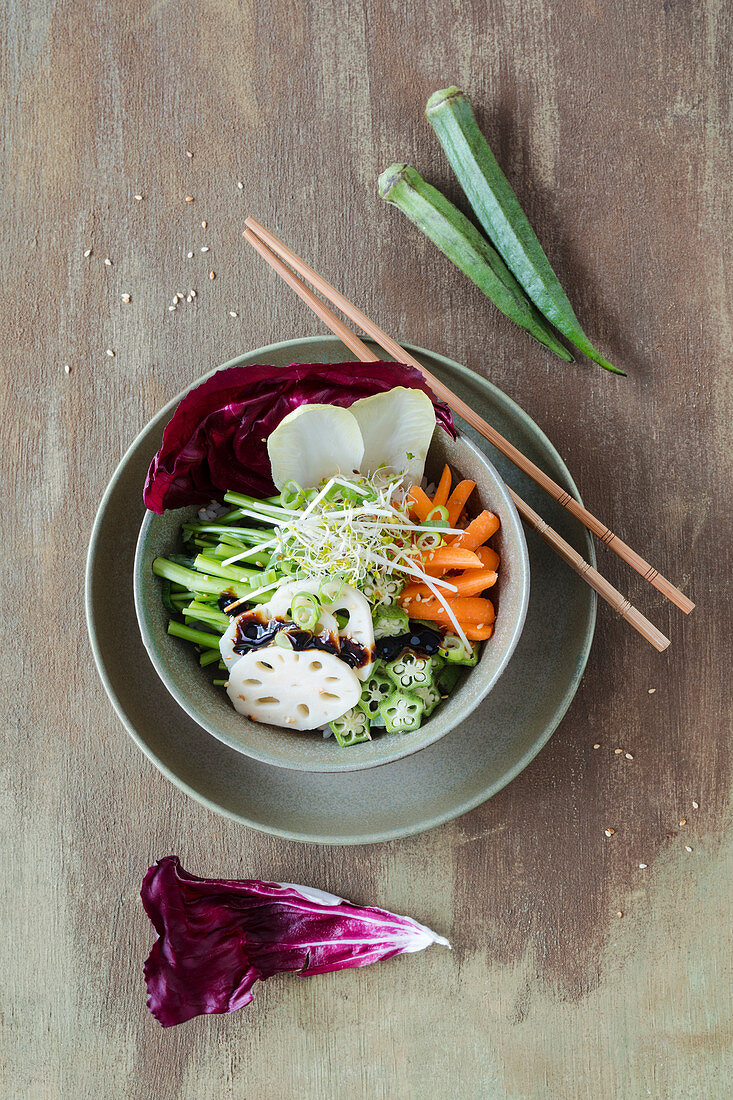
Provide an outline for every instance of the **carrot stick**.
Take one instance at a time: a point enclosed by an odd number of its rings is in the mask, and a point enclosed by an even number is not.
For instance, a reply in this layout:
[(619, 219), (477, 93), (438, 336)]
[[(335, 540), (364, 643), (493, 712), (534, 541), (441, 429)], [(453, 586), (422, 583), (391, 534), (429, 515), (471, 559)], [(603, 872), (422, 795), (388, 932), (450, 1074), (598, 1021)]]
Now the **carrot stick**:
[(464, 533), (454, 538), (450, 544), (451, 549), (460, 547), (474, 551), (479, 546), (484, 543), (499, 529), (500, 524), (499, 517), (484, 509), (469, 525)]
[(475, 550), (476, 555), (480, 560), (484, 568), (494, 571), (498, 571), (500, 560), (499, 554), (492, 548), (484, 545), (479, 547)]
[(425, 558), (424, 565), (425, 572), (431, 575), (440, 575), (448, 569), (458, 569), (477, 568), (481, 567), (480, 559), (469, 549), (451, 545), (438, 548)]
[(431, 500), (420, 486), (414, 485), (409, 490), (407, 498), (410, 512), (416, 514), (420, 521), (424, 522), (433, 507)]
[[(461, 624), (480, 625), (492, 623), (495, 619), (495, 610), (490, 600), (477, 597), (451, 597), (445, 596), (445, 600)], [(450, 622), (447, 611), (436, 598), (428, 599), (409, 598), (404, 599), (400, 597), (400, 602), (412, 617), (426, 619), (431, 621)]]
[[(455, 586), (456, 592), (445, 589), (443, 593), (449, 601), (456, 596), (461, 596), (465, 597), (479, 594), (496, 583), (498, 577), (498, 573), (485, 569), (472, 569), (455, 576), (446, 576), (445, 579)], [(425, 583), (410, 583), (402, 590), (401, 598), (409, 600), (418, 595), (432, 598), (433, 594)]]
[(433, 501), (433, 507), (444, 506), (447, 502), (451, 487), (452, 477), (449, 466), (445, 464)]
[(454, 489), (447, 501), (448, 515), (448, 526), (455, 527), (459, 517), (471, 493), (475, 487), (475, 482), (468, 480), (462, 480)]
[(462, 626), (467, 639), (473, 641), (479, 641), (486, 640), (491, 637), (494, 631), (494, 626), (491, 624), (484, 627), (477, 627), (468, 625)]

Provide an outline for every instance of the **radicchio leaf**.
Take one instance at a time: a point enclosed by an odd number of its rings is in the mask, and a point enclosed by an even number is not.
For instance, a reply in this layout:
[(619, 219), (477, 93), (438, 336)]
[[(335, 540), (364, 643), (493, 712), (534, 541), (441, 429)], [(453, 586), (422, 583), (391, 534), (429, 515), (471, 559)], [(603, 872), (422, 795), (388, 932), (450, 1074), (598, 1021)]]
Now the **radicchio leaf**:
[(150, 1012), (167, 1028), (201, 1014), (233, 1012), (251, 1002), (255, 982), (289, 970), (307, 976), (344, 968), (359, 967), (399, 954), (421, 950), (433, 943), (449, 946), (448, 941), (412, 919), (372, 907), (364, 908), (319, 890), (283, 883), (196, 878), (185, 871), (175, 855), (158, 860), (146, 873), (141, 892), (144, 907), (159, 935), (144, 966)]
[(434, 403), (438, 423), (455, 438), (455, 432), (449, 407), (436, 399), (420, 372), (412, 366), (391, 362), (294, 364), (284, 367), (258, 364), (228, 368), (217, 372), (182, 398), (164, 432), (162, 443), (149, 468), (143, 496), (146, 507), (155, 512), (195, 504), (206, 504), (229, 489), (264, 497), (275, 493), (266, 446), (268, 436), (286, 415), (303, 404), (322, 403), (348, 407), (356, 400), (400, 386), (422, 389)]

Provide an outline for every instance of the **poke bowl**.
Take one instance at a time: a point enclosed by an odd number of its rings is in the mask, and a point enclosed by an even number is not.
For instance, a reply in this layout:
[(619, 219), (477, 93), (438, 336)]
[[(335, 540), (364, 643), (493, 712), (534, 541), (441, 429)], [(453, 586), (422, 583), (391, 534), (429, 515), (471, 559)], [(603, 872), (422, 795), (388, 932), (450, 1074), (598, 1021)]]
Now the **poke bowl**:
[[(182, 591), (197, 584), (187, 580), (192, 562), (213, 562), (212, 531), (231, 521), (236, 509), (201, 510), (201, 502), (146, 513), (139, 533), (134, 570), (135, 606), (144, 646), (161, 680), (178, 704), (208, 733), (236, 751), (276, 767), (313, 772), (342, 772), (376, 767), (415, 753), (455, 729), (489, 693), (510, 661), (523, 627), (529, 598), (529, 561), (522, 525), (505, 484), (490, 461), (465, 434), (435, 425), (418, 463), (419, 485), (407, 490), (406, 502), (430, 563), (462, 539), (453, 514), (449, 529), (446, 507), (430, 508), (442, 490), (447, 471), (454, 487), (474, 485), (461, 509), (460, 531), (488, 513), (497, 520), (482, 562), (491, 564), (490, 601), (474, 583), (462, 601), (456, 579), (479, 575), (479, 569), (405, 576), (406, 586), (395, 594), (369, 592), (371, 622), (360, 632), (361, 608), (365, 601), (358, 586), (343, 582), (345, 574), (332, 567), (311, 585), (292, 561), (298, 550), (280, 554), (280, 574), (263, 569), (254, 580), (247, 570), (260, 546), (230, 555), (240, 560), (221, 568), (221, 595), (210, 577), (211, 595)], [(475, 615), (467, 627), (449, 609), (489, 605), (493, 621), (488, 626)], [(275, 515), (295, 481), (289, 480), (279, 495), (259, 505)], [(289, 460), (309, 480), (307, 454), (296, 448)], [(310, 502), (289, 510), (300, 517), (319, 504), (320, 496), (310, 488)], [(231, 492), (225, 496), (247, 514), (247, 498)], [(418, 500), (409, 493), (423, 494), (428, 502), (420, 520)], [(226, 544), (220, 544), (218, 563), (228, 563)], [(241, 582), (228, 583), (238, 567), (242, 567)], [(377, 481), (347, 482), (353, 489)], [(256, 511), (245, 521), (257, 528)], [(324, 493), (333, 478), (318, 483)], [(374, 374), (381, 364), (368, 364)]]

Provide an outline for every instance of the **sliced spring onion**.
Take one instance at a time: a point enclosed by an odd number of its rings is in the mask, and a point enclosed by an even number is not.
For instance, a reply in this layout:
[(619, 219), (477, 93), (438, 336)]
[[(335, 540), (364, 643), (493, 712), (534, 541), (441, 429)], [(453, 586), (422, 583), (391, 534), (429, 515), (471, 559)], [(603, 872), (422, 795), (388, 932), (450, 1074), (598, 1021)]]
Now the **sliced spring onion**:
[(319, 599), (322, 604), (333, 604), (341, 597), (345, 584), (345, 579), (343, 574), (335, 574), (321, 583), (318, 594)]
[(291, 605), (291, 616), (294, 623), (303, 630), (314, 632), (319, 620), (321, 609), (318, 599), (310, 593), (299, 593), (293, 597)]
[(291, 479), (284, 484), (281, 491), (280, 496), (281, 503), (284, 508), (291, 509), (297, 509), (301, 507), (304, 499), (304, 490), (297, 482)]

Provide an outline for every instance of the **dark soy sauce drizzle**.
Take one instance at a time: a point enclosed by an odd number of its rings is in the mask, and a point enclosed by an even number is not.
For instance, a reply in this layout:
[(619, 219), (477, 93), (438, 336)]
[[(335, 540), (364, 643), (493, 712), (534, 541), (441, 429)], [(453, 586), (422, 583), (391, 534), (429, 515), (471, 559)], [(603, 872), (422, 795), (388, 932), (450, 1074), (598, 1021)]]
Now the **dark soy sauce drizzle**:
[(370, 660), (370, 654), (367, 648), (348, 638), (341, 638), (339, 648), (333, 643), (328, 635), (319, 635), (297, 628), (295, 624), (286, 619), (278, 618), (264, 620), (257, 612), (253, 611), (239, 616), (233, 649), (235, 653), (242, 655), (250, 651), (268, 646), (273, 642), (276, 634), (282, 630), (286, 632), (294, 650), (316, 649), (334, 654), (352, 668), (363, 667)]
[(443, 634), (438, 630), (415, 623), (409, 631), (397, 636), (379, 638), (375, 643), (375, 656), (386, 661), (394, 660), (406, 647), (423, 656), (432, 656), (436, 654), (443, 641)]

